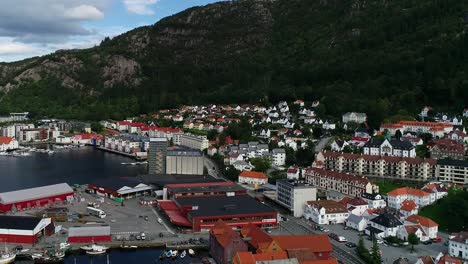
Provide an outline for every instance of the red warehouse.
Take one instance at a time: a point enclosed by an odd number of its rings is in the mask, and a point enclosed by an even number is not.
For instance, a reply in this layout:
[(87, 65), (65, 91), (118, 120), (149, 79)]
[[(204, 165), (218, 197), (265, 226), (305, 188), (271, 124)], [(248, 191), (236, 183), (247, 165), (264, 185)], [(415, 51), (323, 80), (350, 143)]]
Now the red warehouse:
[(51, 218), (41, 218), (22, 216), (12, 216), (0, 215), (0, 241), (8, 243), (31, 244), (36, 243), (41, 236), (46, 235), (46, 229), (49, 225), (53, 225)]
[(206, 231), (210, 230), (215, 224), (220, 219), (228, 225), (234, 228), (239, 228), (252, 223), (260, 227), (277, 227), (277, 211), (268, 206), (247, 195), (241, 195), (239, 196), (198, 197), (184, 198), (179, 198), (174, 201), (159, 201), (159, 206), (163, 209), (170, 219), (173, 224), (191, 227), (195, 232)]
[(48, 205), (52, 205), (55, 203), (61, 203), (62, 201), (69, 200), (73, 199), (74, 193), (72, 188), (68, 184), (64, 183), (39, 187), (8, 192), (0, 193), (0, 212), (18, 211), (30, 209), (35, 207), (39, 207)]
[(111, 241), (111, 237), (110, 226), (104, 225), (102, 226), (92, 226), (74, 227), (70, 227), (69, 230), (68, 243), (82, 243), (103, 242), (107, 242)]

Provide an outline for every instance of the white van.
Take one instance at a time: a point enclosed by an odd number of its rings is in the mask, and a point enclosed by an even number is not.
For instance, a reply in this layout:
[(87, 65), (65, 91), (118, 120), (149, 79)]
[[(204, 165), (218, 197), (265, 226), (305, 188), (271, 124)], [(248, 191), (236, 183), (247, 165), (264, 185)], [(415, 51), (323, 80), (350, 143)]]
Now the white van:
[(339, 236), (337, 240), (339, 242), (347, 242), (347, 239), (345, 237), (341, 236)]
[(145, 233), (143, 232), (139, 235), (141, 236), (141, 240), (145, 240), (146, 238)]

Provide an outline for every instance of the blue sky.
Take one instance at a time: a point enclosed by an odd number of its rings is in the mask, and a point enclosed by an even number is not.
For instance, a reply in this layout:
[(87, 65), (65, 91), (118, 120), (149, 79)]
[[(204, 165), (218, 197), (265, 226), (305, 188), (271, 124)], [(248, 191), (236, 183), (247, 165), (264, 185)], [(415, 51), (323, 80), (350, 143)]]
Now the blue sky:
[(139, 26), (154, 24), (162, 18), (179, 12), (194, 6), (200, 6), (220, 1), (222, 0), (2, 0), (0, 11), (0, 61), (15, 61), (34, 56), (46, 55), (59, 49), (86, 48), (96, 45), (106, 36), (115, 36)]

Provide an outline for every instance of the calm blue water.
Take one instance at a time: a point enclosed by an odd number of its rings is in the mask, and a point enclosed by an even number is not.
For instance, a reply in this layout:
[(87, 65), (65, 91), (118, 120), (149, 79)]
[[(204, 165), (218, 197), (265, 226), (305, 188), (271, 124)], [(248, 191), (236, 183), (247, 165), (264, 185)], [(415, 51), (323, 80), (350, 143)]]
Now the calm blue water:
[[(108, 178), (133, 177), (146, 172), (146, 165), (129, 166), (120, 164), (123, 162), (134, 162), (131, 159), (118, 155), (97, 150), (91, 147), (65, 150), (58, 150), (52, 155), (41, 153), (32, 153), (32, 156), (26, 157), (10, 157), (0, 156), (0, 192), (10, 191), (20, 189), (64, 182), (71, 184), (86, 184), (96, 178)], [(163, 249), (140, 249), (132, 251), (115, 250), (109, 251), (109, 262), (113, 264), (136, 263), (191, 263), (195, 262), (200, 263), (199, 259), (187, 257), (183, 259), (161, 261), (158, 259)], [(94, 264), (107, 263), (107, 256), (72, 255), (65, 257), (65, 263), (75, 263), (75, 258), (77, 264)], [(16, 261), (16, 263), (31, 263), (31, 261)]]
[(56, 150), (54, 154), (50, 155), (43, 153), (33, 153), (28, 157), (14, 157), (0, 156), (0, 192), (10, 191), (15, 190), (65, 182), (71, 184), (87, 184), (95, 178), (133, 177), (146, 172), (146, 165), (121, 165), (121, 162), (134, 162), (129, 158), (95, 149), (91, 147), (84, 147), (84, 148)]

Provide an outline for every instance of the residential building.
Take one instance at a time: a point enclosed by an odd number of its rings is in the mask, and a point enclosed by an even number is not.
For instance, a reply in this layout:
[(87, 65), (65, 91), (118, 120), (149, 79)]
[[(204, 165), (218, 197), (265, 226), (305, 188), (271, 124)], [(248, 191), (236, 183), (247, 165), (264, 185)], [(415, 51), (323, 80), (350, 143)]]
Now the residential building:
[(256, 185), (259, 186), (267, 183), (268, 181), (268, 176), (261, 172), (249, 171), (242, 171), (239, 176), (238, 182), (240, 183)]
[(353, 214), (349, 214), (349, 216), (345, 223), (347, 227), (354, 229), (360, 232), (363, 231), (364, 231), (368, 224), (368, 220), (366, 217), (358, 215)]
[(372, 138), (364, 145), (363, 149), (363, 153), (366, 155), (389, 156), (402, 157), (409, 157), (413, 158), (416, 157), (416, 151), (414, 146), (410, 142), (406, 141), (401, 141), (396, 139), (390, 140), (384, 139)]
[(362, 124), (360, 123), (365, 123), (367, 120), (367, 115), (364, 113), (350, 112), (346, 112), (348, 113), (343, 114), (342, 118), (342, 122), (345, 123), (352, 122)]
[(369, 208), (373, 209), (376, 208), (382, 208), (386, 207), (386, 203), (384, 198), (378, 193), (363, 193), (362, 192), (361, 197), (368, 202)]
[(344, 205), (338, 202), (331, 200), (319, 200), (317, 201), (308, 201), (305, 208), (304, 214), (304, 218), (311, 220), (318, 224), (322, 225), (335, 224), (339, 224), (343, 223), (348, 219), (349, 215), (348, 211)]
[(388, 206), (396, 209), (400, 209), (404, 200), (410, 200), (414, 201), (417, 206), (421, 208), (430, 204), (435, 201), (431, 201), (431, 194), (419, 189), (415, 189), (407, 187), (401, 187), (403, 188), (398, 188), (394, 190), (387, 193)]
[(411, 215), (414, 215), (418, 214), (418, 207), (416, 203), (412, 200), (408, 200), (408, 199), (403, 201), (400, 208), (399, 209), (400, 212), (405, 218)]
[(233, 259), (235, 255), (239, 252), (247, 252), (248, 248), (246, 242), (244, 242), (239, 233), (235, 231), (229, 226), (220, 220), (216, 222), (210, 232), (209, 239), (210, 247), (210, 255), (215, 259), (216, 263), (225, 264), (229, 264), (233, 263)]
[(443, 182), (456, 183), (454, 184), (467, 185), (468, 183), (468, 160), (460, 160), (442, 159), (437, 161), (437, 166), (436, 175), (437, 179)]
[(397, 231), (396, 236), (400, 239), (404, 241), (407, 241), (410, 234), (415, 234), (417, 238), (418, 237), (421, 242), (427, 241), (428, 239), (421, 226), (419, 225), (403, 225), (405, 226), (401, 226)]
[[(320, 234), (318, 235), (284, 235), (272, 236), (273, 238), (278, 244), (280, 248), (287, 252), (289, 257), (297, 256), (298, 258), (303, 257), (303, 258), (309, 254), (310, 258), (308, 260), (316, 260), (329, 261), (329, 264), (335, 263), (336, 259), (332, 258), (333, 249), (331, 244), (326, 234)], [(310, 253), (314, 254), (311, 257)], [(304, 261), (307, 261), (305, 258)]]
[(353, 196), (357, 196), (363, 193), (372, 193), (374, 187), (367, 178), (350, 174), (330, 170), (326, 170), (318, 168), (307, 168), (304, 172), (304, 177), (306, 182), (311, 185), (329, 191), (335, 191), (346, 195)]
[(461, 143), (468, 143), (468, 134), (464, 133), (464, 132), (457, 129), (456, 129), (447, 134), (447, 138), (458, 142)]
[(277, 148), (272, 150), (272, 160), (274, 165), (277, 166), (284, 166), (285, 164), (286, 158), (286, 154), (285, 149)]
[(395, 135), (396, 131), (400, 130), (401, 133), (408, 132), (413, 132), (419, 134), (427, 133), (431, 134), (434, 138), (437, 137), (442, 138), (446, 134), (453, 130), (453, 125), (448, 123), (430, 122), (408, 121), (401, 121), (394, 124), (382, 124), (380, 128), (380, 132), (388, 131), (391, 135)]
[(300, 175), (300, 169), (298, 167), (292, 166), (288, 168), (287, 173), (287, 179), (293, 179), (298, 180)]
[(421, 189), (424, 191), (430, 193), (433, 198), (431, 196), (431, 201), (436, 200), (438, 200), (448, 195), (448, 190), (445, 184), (441, 182), (429, 182)]
[(148, 174), (162, 174), (166, 173), (166, 156), (168, 143), (166, 138), (151, 138), (149, 143), (148, 160)]
[(17, 149), (19, 146), (18, 141), (13, 137), (8, 137), (0, 136), (0, 152), (5, 152), (5, 151)]
[(364, 155), (360, 154), (343, 153), (328, 151), (323, 151), (316, 155), (315, 166), (317, 167), (340, 172), (352, 173), (358, 175), (380, 177), (392, 177), (400, 179), (426, 180), (435, 178), (435, 173), (437, 162), (435, 159), (412, 158), (408, 158), (385, 156)]
[(369, 209), (369, 205), (367, 201), (362, 198), (358, 196), (356, 196), (352, 198), (346, 197), (340, 200), (340, 203), (343, 204), (348, 211), (349, 213), (357, 215), (363, 215), (364, 212), (368, 209)]
[(192, 149), (181, 149), (179, 150), (170, 150), (166, 152), (166, 169), (165, 174), (191, 175), (203, 175), (204, 171), (204, 167), (203, 156), (200, 150)]
[(454, 140), (448, 139), (440, 139), (432, 141), (427, 144), (430, 149), (431, 158), (437, 159), (441, 159), (446, 158), (457, 160), (465, 160), (465, 149), (463, 143), (460, 143)]
[(211, 156), (215, 156), (213, 155), (217, 154), (217, 151), (216, 147), (212, 146), (209, 146), (207, 152), (208, 155)]
[(25, 142), (40, 141), (44, 141), (49, 139), (48, 134), (48, 129), (42, 128), (30, 128), (28, 129), (21, 129), (17, 138), (19, 142)]
[(448, 252), (450, 256), (455, 257), (462, 259), (466, 262), (468, 259), (468, 231), (460, 231), (462, 232), (452, 234), (450, 237), (449, 241)]
[(206, 136), (202, 136), (190, 134), (187, 133), (180, 136), (180, 145), (183, 146), (194, 149), (197, 149), (203, 151), (203, 150), (208, 148), (209, 146), (209, 142)]
[(403, 224), (395, 215), (388, 213), (383, 213), (369, 221), (370, 225), (366, 229), (366, 234), (370, 235), (374, 235), (379, 238), (385, 238), (391, 236), (397, 236), (397, 231)]
[(438, 237), (438, 224), (431, 219), (426, 217), (415, 214), (414, 215), (408, 216), (405, 220), (405, 226), (406, 224), (413, 225), (418, 225), (422, 227), (422, 231), (427, 238), (420, 239), (423, 241), (430, 239), (433, 239)]
[(332, 151), (342, 152), (343, 151), (345, 147), (350, 145), (347, 141), (339, 139), (335, 139), (330, 146)]
[(10, 113), (9, 116), (0, 116), (0, 123), (7, 122), (15, 122), (28, 120), (29, 112), (21, 112), (19, 113)]
[(304, 213), (305, 206), (307, 201), (315, 201), (317, 197), (317, 189), (309, 184), (303, 181), (285, 179), (283, 180), (279, 180), (276, 182), (277, 190), (277, 202), (288, 209), (293, 213), (294, 217), (302, 217)]

